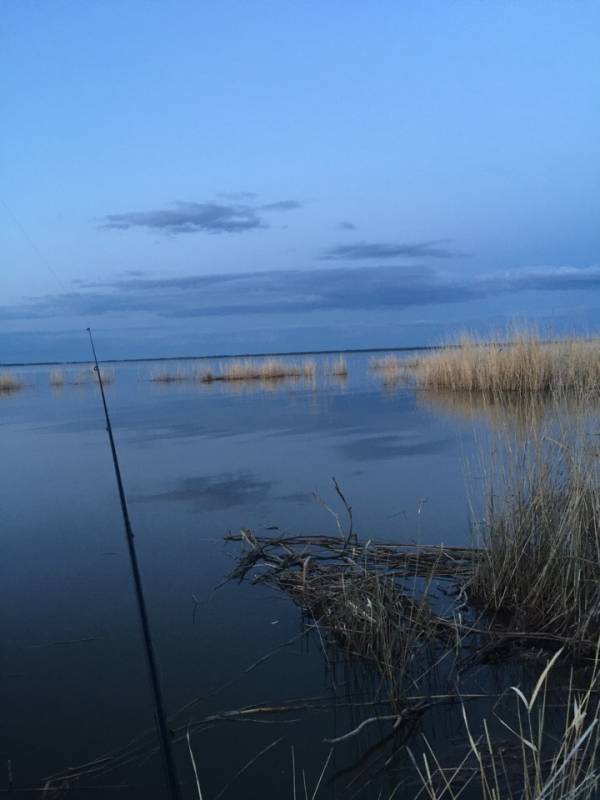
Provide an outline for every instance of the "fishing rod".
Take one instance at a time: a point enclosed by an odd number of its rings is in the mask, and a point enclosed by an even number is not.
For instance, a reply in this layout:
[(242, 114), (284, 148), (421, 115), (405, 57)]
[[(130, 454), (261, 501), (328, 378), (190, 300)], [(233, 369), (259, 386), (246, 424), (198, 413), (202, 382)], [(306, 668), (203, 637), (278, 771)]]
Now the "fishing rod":
[(88, 326), (87, 331), (89, 335), (102, 402), (119, 496), (129, 554), (130, 563), (142, 632), (145, 652), (154, 702), (156, 725), (162, 753), (166, 782), (168, 788), (170, 800), (181, 800), (182, 795), (177, 778), (171, 735), (167, 722), (155, 651), (152, 638), (134, 541), (134, 537), (127, 504), (104, 388), (91, 329)]

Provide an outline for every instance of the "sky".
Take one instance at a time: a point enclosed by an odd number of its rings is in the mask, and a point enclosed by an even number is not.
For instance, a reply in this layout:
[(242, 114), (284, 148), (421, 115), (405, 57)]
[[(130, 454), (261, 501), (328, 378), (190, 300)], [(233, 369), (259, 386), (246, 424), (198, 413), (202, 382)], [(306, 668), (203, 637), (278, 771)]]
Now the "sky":
[(600, 5), (594, 0), (494, 0), (274, 2), (111, 0), (101, 2), (2, 0), (0, 21), (0, 363), (90, 358), (85, 328), (94, 329), (101, 358), (168, 356), (418, 345), (450, 340), (465, 329), (493, 336), (513, 325), (530, 324), (545, 334), (597, 332), (600, 322)]

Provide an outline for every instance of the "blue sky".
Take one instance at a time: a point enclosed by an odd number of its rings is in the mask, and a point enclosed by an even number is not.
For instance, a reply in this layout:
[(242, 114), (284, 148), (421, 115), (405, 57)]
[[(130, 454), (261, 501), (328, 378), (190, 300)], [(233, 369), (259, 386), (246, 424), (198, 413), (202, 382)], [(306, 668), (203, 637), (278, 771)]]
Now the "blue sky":
[(595, 2), (465, 2), (230, 2), (208, 3), (104, 0), (100, 3), (3, 1), (0, 19), (0, 171), (0, 234), (1, 238), (0, 361), (88, 357), (84, 327), (94, 327), (103, 357), (420, 344), (450, 337), (463, 327), (498, 331), (512, 320), (533, 320), (543, 331), (592, 331), (600, 315), (600, 6)]

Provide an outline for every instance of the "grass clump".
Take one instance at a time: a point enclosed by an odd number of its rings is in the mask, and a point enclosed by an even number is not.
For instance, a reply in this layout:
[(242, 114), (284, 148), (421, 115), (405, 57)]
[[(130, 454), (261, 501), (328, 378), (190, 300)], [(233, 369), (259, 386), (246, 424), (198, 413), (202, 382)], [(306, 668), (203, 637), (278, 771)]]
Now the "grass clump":
[(530, 437), (506, 455), (501, 498), (497, 494), (497, 488), (491, 484), (483, 526), (482, 556), (476, 564), (468, 588), (471, 598), (514, 630), (570, 643), (574, 648), (587, 648), (600, 634), (600, 493), (595, 455), (585, 434), (558, 434), (558, 439), (531, 429)]
[(496, 711), (497, 730), (483, 718), (480, 734), (474, 733), (463, 704), (462, 713), (465, 731), (466, 753), (458, 766), (443, 768), (427, 738), (423, 736), (425, 750), (418, 760), (409, 747), (408, 751), (422, 786), (422, 791), (417, 795), (434, 800), (455, 800), (468, 789), (467, 796), (488, 800), (589, 800), (596, 798), (600, 779), (598, 760), (600, 737), (598, 697), (600, 666), (597, 653), (591, 672), (582, 689), (575, 688), (573, 674), (566, 690), (566, 697), (557, 710), (553, 706), (550, 681), (560, 650), (543, 669), (527, 698), (519, 687), (511, 687), (502, 700), (512, 699), (512, 703), (500, 713)]
[(237, 383), (261, 381), (265, 384), (270, 384), (290, 378), (301, 379), (313, 379), (316, 373), (315, 361), (287, 362), (275, 359), (269, 359), (258, 361), (248, 359), (227, 361), (221, 364), (219, 370), (214, 370), (209, 364), (199, 371), (191, 371), (187, 369), (161, 369), (153, 372), (150, 379), (152, 382), (164, 384), (188, 382), (193, 380), (205, 384), (210, 384), (214, 382), (226, 382)]
[(10, 393), (18, 390), (23, 387), (23, 382), (19, 378), (12, 374), (8, 373), (0, 373), (0, 392), (5, 393)]
[(536, 393), (559, 392), (566, 390), (596, 391), (600, 383), (600, 340), (590, 340), (567, 338), (547, 343), (533, 333), (514, 334), (507, 342), (499, 343), (477, 339), (469, 335), (463, 335), (456, 346), (443, 349), (420, 359), (414, 370), (414, 376), (419, 387), (426, 389), (474, 392), (486, 392), (496, 395), (508, 393), (524, 396)]
[(245, 360), (227, 362), (222, 365), (219, 373), (208, 372), (199, 379), (205, 382), (220, 381), (252, 381), (256, 380), (267, 381), (276, 381), (288, 378), (313, 379), (316, 373), (316, 365), (314, 361), (310, 360), (299, 362), (286, 362), (276, 359), (269, 359), (262, 361)]

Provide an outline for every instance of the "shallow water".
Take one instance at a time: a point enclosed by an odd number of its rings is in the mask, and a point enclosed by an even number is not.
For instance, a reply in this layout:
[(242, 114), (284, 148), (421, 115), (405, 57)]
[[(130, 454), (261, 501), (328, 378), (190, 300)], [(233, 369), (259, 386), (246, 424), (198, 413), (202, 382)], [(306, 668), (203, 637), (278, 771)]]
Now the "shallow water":
[[(278, 703), (301, 697), (335, 697), (318, 641), (302, 639), (300, 614), (288, 599), (264, 587), (229, 583), (214, 591), (233, 566), (240, 545), (223, 543), (224, 534), (244, 527), (263, 532), (273, 526), (295, 533), (336, 533), (336, 520), (313, 496), (314, 491), (347, 522), (331, 481), (334, 475), (353, 508), (355, 532), (361, 537), (453, 544), (469, 543), (469, 515), (465, 484), (478, 434), (471, 421), (438, 413), (407, 387), (386, 388), (368, 369), (368, 355), (348, 356), (348, 380), (326, 375), (327, 358), (320, 360), (315, 382), (284, 382), (276, 386), (181, 383), (162, 385), (149, 381), (154, 365), (118, 364), (107, 392), (169, 711), (203, 697), (177, 720), (180, 726), (207, 715), (256, 703)], [(12, 762), (15, 786), (38, 785), (44, 777), (122, 746), (152, 725), (152, 713), (116, 489), (97, 386), (93, 382), (50, 389), (47, 368), (20, 369), (26, 384), (22, 391), (0, 397), (0, 422), (4, 457), (0, 465), (3, 558), (0, 566), (2, 647), (0, 652), (1, 758)], [(286, 715), (297, 722), (218, 722), (192, 736), (204, 798), (214, 798), (248, 761), (281, 736), (282, 740), (234, 781), (224, 797), (292, 797), (292, 746), (298, 775), (305, 769), (310, 793), (330, 749), (322, 740), (352, 728), (353, 716), (342, 706), (335, 712), (319, 710)], [(126, 797), (164, 798), (156, 753), (143, 762), (81, 783), (129, 785)], [(384, 777), (374, 776), (356, 797), (375, 797), (393, 787), (411, 771), (404, 755), (395, 757)], [(326, 775), (353, 765), (375, 734), (338, 746)], [(456, 715), (444, 714), (423, 726), (441, 747), (461, 727)], [(347, 797), (354, 771), (324, 783), (320, 796)], [(186, 798), (196, 796), (186, 747), (176, 747)], [(247, 673), (243, 669), (294, 637), (295, 641)], [(366, 680), (363, 675), (334, 676), (339, 695), (340, 684)]]

